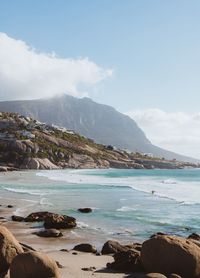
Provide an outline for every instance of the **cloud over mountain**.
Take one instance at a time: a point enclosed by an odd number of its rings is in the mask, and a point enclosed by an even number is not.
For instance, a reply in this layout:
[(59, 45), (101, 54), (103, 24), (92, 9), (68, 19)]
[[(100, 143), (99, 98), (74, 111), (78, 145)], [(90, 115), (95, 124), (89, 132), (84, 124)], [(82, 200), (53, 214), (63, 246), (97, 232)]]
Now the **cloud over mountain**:
[(0, 100), (23, 99), (32, 99), (49, 97), (66, 92), (74, 96), (80, 96), (84, 95), (86, 90), (110, 76), (112, 75), (112, 70), (102, 68), (87, 58), (72, 59), (70, 58), (61, 58), (53, 54), (39, 52), (33, 48), (29, 46), (26, 42), (9, 37), (6, 33), (0, 33)]
[(144, 131), (153, 144), (166, 149), (186, 155), (189, 155), (200, 159), (200, 113), (194, 113), (192, 114), (180, 112), (168, 113), (163, 111), (159, 109), (147, 109), (145, 110), (140, 110), (130, 111), (126, 114), (132, 117), (139, 125)]

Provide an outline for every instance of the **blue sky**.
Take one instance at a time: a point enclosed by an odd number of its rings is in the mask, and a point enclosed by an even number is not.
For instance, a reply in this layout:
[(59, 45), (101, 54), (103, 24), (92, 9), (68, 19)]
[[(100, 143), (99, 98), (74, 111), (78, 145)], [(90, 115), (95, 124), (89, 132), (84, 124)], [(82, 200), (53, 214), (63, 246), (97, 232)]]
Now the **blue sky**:
[[(82, 83), (89, 79), (90, 87), (82, 85), (81, 89), (88, 93), (91, 98), (98, 102), (112, 105), (120, 111), (128, 113), (137, 119), (139, 123), (148, 133), (155, 143), (173, 150), (178, 147), (179, 143), (171, 147), (153, 137), (154, 130), (149, 131), (146, 127), (146, 116), (154, 119), (156, 112), (160, 118), (160, 111), (166, 113), (167, 121), (173, 118), (174, 113), (182, 113), (187, 116), (197, 119), (199, 114), (200, 92), (200, 19), (199, 15), (200, 9), (200, 1), (171, 0), (167, 1), (155, 0), (70, 0), (14, 0), (0, 0), (0, 32), (5, 33), (8, 37), (16, 40), (20, 39), (38, 53), (50, 53), (55, 52), (58, 57), (76, 60), (88, 57), (89, 61), (85, 63), (84, 70), (89, 72), (93, 77), (81, 76)], [(76, 89), (72, 83), (66, 88), (72, 88), (78, 96), (78, 84)], [(113, 70), (111, 77), (106, 70)], [(181, 140), (185, 126), (179, 136)], [(148, 122), (148, 128), (155, 123)], [(94, 68), (93, 62), (100, 68)], [(191, 124), (188, 126), (200, 127), (195, 125)], [(72, 76), (73, 81), (78, 77)], [(180, 125), (180, 120), (175, 128)], [(192, 151), (187, 151), (188, 155)]]

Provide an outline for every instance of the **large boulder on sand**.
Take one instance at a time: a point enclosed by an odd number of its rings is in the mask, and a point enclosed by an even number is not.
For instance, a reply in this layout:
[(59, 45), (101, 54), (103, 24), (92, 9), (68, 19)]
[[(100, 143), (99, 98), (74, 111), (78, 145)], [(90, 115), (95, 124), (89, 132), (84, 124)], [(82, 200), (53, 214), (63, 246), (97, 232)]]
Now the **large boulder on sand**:
[(55, 261), (45, 254), (39, 252), (33, 251), (32, 251), (17, 255), (10, 266), (10, 278), (59, 278), (60, 276), (58, 267)]
[(82, 243), (82, 244), (77, 245), (72, 249), (74, 250), (83, 252), (92, 253), (96, 253), (97, 251), (96, 247), (90, 244), (86, 243)]
[(125, 251), (119, 252), (114, 254), (114, 262), (110, 263), (107, 264), (107, 267), (118, 271), (127, 272), (139, 272), (143, 271), (143, 267), (141, 263), (140, 255), (138, 251), (135, 252), (134, 250), (127, 250), (129, 251)]
[(61, 237), (64, 235), (59, 231), (61, 230), (51, 229), (42, 229), (33, 233), (34, 234), (40, 237)]
[(23, 253), (23, 249), (22, 248), (18, 242), (9, 230), (3, 226), (0, 226), (0, 273), (7, 271), (11, 263), (15, 256), (21, 253)]
[(103, 246), (101, 253), (104, 255), (107, 254), (114, 254), (118, 252), (127, 251), (132, 248), (125, 246), (121, 245), (119, 242), (111, 240), (108, 240)]
[(76, 219), (72, 217), (66, 215), (52, 214), (46, 217), (44, 221), (44, 227), (47, 229), (53, 228), (58, 229), (67, 229), (76, 227)]
[(34, 212), (30, 214), (26, 217), (25, 217), (24, 221), (27, 222), (41, 222), (45, 220), (48, 216), (53, 214), (53, 213), (46, 211), (40, 211), (38, 212)]
[(191, 241), (184, 238), (174, 236), (164, 235), (156, 235), (155, 237), (151, 238), (143, 243), (141, 253), (141, 257), (142, 263), (144, 267), (147, 272), (156, 272), (168, 275), (174, 272), (184, 278), (200, 278), (200, 248)]

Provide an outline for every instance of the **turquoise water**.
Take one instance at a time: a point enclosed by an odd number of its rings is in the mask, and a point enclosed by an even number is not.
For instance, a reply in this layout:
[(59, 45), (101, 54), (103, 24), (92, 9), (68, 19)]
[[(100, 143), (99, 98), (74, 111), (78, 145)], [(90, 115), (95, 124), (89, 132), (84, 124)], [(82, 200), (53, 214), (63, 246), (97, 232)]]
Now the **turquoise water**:
[[(124, 242), (128, 242), (138, 240), (142, 240), (159, 231), (186, 236), (193, 232), (200, 232), (200, 170), (195, 169), (181, 170), (120, 170), (111, 169), (107, 170), (65, 170), (43, 171), (32, 171), (12, 173), (7, 175), (0, 174), (0, 194), (1, 198), (8, 198), (20, 200), (26, 200), (26, 204), (22, 201), (20, 208), (17, 209), (16, 213), (24, 216), (33, 211), (44, 210), (67, 214), (75, 217), (78, 222), (78, 227), (66, 236), (81, 238), (86, 238), (92, 241), (98, 241), (102, 242), (108, 239), (116, 239)], [(93, 208), (93, 213), (89, 214), (82, 214), (76, 211), (81, 207), (89, 207)]]

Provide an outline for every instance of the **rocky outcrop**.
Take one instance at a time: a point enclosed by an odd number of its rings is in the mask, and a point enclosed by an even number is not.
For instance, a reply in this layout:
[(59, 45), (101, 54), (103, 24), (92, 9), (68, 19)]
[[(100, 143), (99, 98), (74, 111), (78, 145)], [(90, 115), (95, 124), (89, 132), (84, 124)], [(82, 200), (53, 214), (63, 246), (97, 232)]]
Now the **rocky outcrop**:
[(159, 235), (151, 238), (143, 243), (141, 253), (141, 257), (142, 263), (144, 267), (147, 272), (156, 272), (168, 275), (174, 272), (184, 278), (200, 278), (200, 248), (189, 240), (182, 238), (174, 236), (164, 235)]
[(24, 219), (25, 222), (44, 222), (44, 227), (47, 229), (67, 229), (76, 227), (76, 219), (72, 217), (66, 215), (62, 215), (45, 211), (40, 211), (42, 212), (35, 212), (30, 214), (26, 217)]
[(35, 277), (42, 278), (60, 278), (59, 270), (57, 265), (55, 261), (45, 254), (39, 252), (33, 251), (32, 251), (17, 255), (10, 266), (10, 278), (23, 278), (32, 277), (37, 278)]
[(9, 230), (3, 226), (0, 226), (0, 273), (7, 271), (12, 261), (15, 257), (17, 255), (23, 253), (23, 249), (22, 248), (18, 242)]
[(24, 217), (18, 216), (16, 215), (12, 215), (11, 217), (12, 221), (19, 222), (20, 222), (24, 221)]
[(54, 164), (47, 158), (42, 159), (40, 158), (25, 158), (21, 166), (19, 167), (22, 169), (31, 169), (36, 170), (40, 169), (44, 170), (49, 169), (47, 170), (58, 169), (60, 168)]
[(38, 212), (34, 212), (30, 214), (26, 217), (24, 219), (25, 222), (40, 222), (45, 221), (46, 217), (48, 217), (48, 216), (53, 214), (53, 213), (45, 211), (42, 211)]
[(144, 169), (144, 166), (143, 165), (139, 163), (135, 163), (135, 162), (130, 160), (126, 161), (110, 160), (109, 159), (110, 166), (111, 168), (124, 169)]
[(132, 250), (127, 250), (129, 251), (116, 252), (118, 253), (114, 254), (114, 262), (112, 263), (108, 263), (106, 267), (111, 268), (118, 271), (127, 272), (139, 272), (143, 271), (143, 266), (142, 266), (139, 252), (136, 252)]
[(44, 227), (47, 229), (53, 228), (58, 229), (66, 229), (75, 228), (76, 226), (76, 219), (72, 217), (65, 215), (53, 214), (51, 214), (47, 216), (44, 221)]
[(76, 245), (73, 249), (74, 250), (83, 252), (92, 253), (96, 253), (97, 251), (96, 247), (92, 245), (87, 243), (83, 243), (83, 244)]
[(118, 252), (127, 251), (131, 248), (122, 245), (118, 242), (116, 241), (110, 240), (108, 241), (104, 244), (102, 249), (101, 252), (103, 255), (110, 254), (114, 254)]

